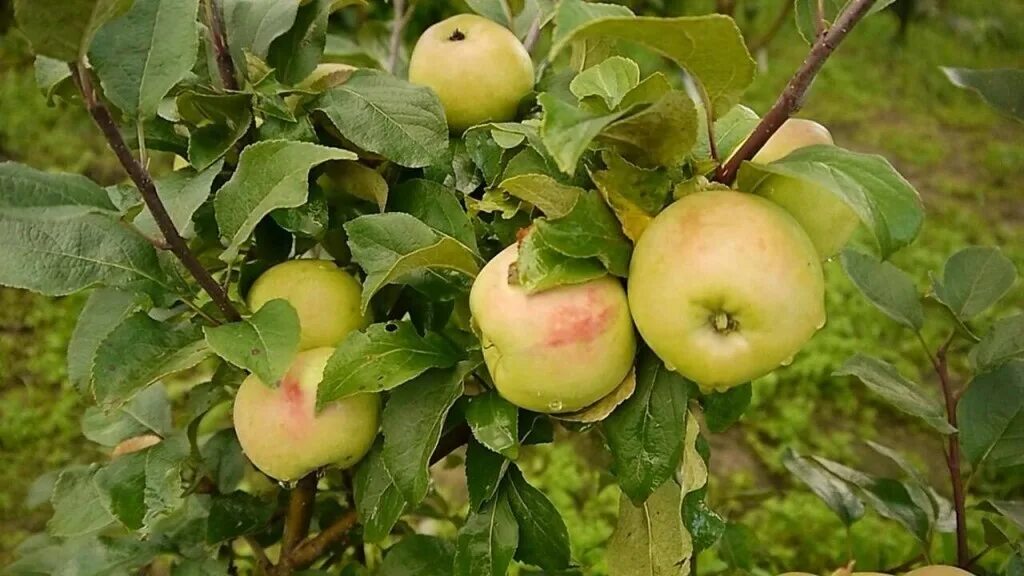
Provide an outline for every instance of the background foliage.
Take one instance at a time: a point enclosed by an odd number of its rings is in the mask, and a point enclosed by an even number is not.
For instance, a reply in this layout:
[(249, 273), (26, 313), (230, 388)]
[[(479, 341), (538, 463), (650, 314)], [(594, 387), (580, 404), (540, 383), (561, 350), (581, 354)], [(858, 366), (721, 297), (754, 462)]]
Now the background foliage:
[[(920, 286), (956, 248), (968, 244), (1000, 245), (1019, 269), (1024, 269), (1024, 205), (1019, 198), (1018, 179), (1024, 171), (1024, 128), (993, 113), (973, 95), (949, 85), (938, 66), (986, 68), (1017, 65), (1024, 46), (1024, 7), (1015, 2), (917, 1), (919, 13), (901, 43), (897, 18), (872, 18), (863, 23), (818, 78), (802, 114), (828, 124), (842, 147), (885, 154), (922, 193), (929, 217), (918, 243), (897, 256), (896, 263), (916, 274)], [(875, 438), (914, 456), (936, 485), (947, 486), (936, 440), (914, 422), (882, 404), (850, 379), (829, 376), (850, 355), (861, 351), (895, 362), (905, 374), (927, 380), (932, 377), (917, 347), (863, 300), (834, 261), (827, 266), (829, 323), (792, 365), (755, 384), (753, 405), (742, 426), (712, 437), (713, 506), (757, 535), (762, 545), (754, 562), (761, 568), (838, 565), (846, 557), (844, 528), (816, 498), (794, 481), (781, 465), (784, 447), (818, 453), (868, 471), (887, 472), (885, 465), (861, 440)], [(12, 547), (43, 525), (50, 512), (36, 506), (48, 496), (32, 493), (32, 480), (40, 474), (75, 461), (102, 459), (99, 448), (82, 440), (78, 424), (83, 407), (69, 388), (64, 370), (64, 350), (82, 298), (50, 299), (2, 288), (0, 292), (0, 449), (6, 466), (0, 467), (0, 565), (8, 563)], [(0, 157), (40, 167), (82, 172), (106, 185), (121, 180), (121, 171), (80, 107), (50, 108), (37, 89), (26, 43), (15, 30), (5, 30), (0, 45)], [(617, 497), (594, 439), (584, 437), (530, 450), (523, 472), (549, 495), (566, 517), (576, 554), (583, 563), (598, 566), (617, 511)], [(745, 101), (763, 113), (807, 51), (790, 22), (759, 57), (761, 70)], [(907, 536), (882, 519), (870, 518), (854, 527), (852, 543), (861, 568), (883, 568), (906, 556), (913, 544)], [(1024, 471), (1010, 469), (971, 486), (975, 497), (1007, 497), (1024, 489)], [(749, 37), (757, 37), (776, 15), (778, 1), (747, 2), (760, 8), (756, 13), (742, 12), (737, 16)], [(708, 13), (712, 1), (632, 2), (634, 10), (670, 13)], [(425, 1), (410, 29), (410, 36), (456, 7)], [(460, 473), (438, 474), (442, 489), (456, 496), (464, 490)], [(1024, 309), (1024, 297), (1019, 290), (1003, 300), (993, 316)], [(155, 172), (169, 170), (170, 158), (154, 158)], [(718, 562), (713, 557), (702, 564), (702, 572), (713, 573)]]

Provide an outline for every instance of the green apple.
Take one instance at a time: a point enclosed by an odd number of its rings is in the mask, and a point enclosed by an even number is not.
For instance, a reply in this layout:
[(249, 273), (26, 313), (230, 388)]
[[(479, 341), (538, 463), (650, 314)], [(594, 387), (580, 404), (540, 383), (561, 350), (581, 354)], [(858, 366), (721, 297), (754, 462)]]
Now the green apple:
[(144, 450), (161, 442), (162, 438), (153, 434), (145, 434), (126, 439), (116, 445), (111, 454), (111, 458), (115, 458)]
[(534, 83), (534, 70), (530, 55), (512, 32), (506, 28), (484, 17), (462, 13), (429, 27), (418, 40), (410, 58), (409, 79), (412, 83), (429, 87), (437, 94), (444, 108), (449, 127), (453, 132), (460, 133), (471, 126), (490, 121), (500, 122), (514, 119), (520, 100), (532, 91)]
[(632, 257), (628, 288), (630, 310), (641, 336), (669, 368), (696, 382), (704, 392), (722, 391), (766, 374), (790, 360), (825, 321), (823, 271), (813, 245), (799, 224), (781, 208), (759, 196), (728, 190), (695, 192), (675, 202), (654, 218), (637, 243)]
[(625, 293), (619, 281), (609, 276), (580, 284), (564, 286), (533, 294), (510, 281), (510, 268), (518, 259), (518, 246), (512, 245), (488, 262), (474, 282), (469, 299), (472, 316), (480, 334), (485, 362), (498, 392), (511, 403), (534, 412), (555, 413), (576, 411), (596, 402), (614, 390), (630, 372), (636, 349), (636, 341)]
[(361, 287), (357, 280), (330, 261), (301, 259), (282, 263), (274, 266), (265, 272), (254, 282), (248, 295), (250, 310), (257, 311), (267, 302), (274, 299), (285, 299), (296, 311), (301, 325), (300, 350), (337, 345), (351, 332), (368, 326), (370, 319), (361, 312)]
[(945, 565), (933, 565), (919, 568), (907, 573), (905, 576), (973, 576), (973, 574), (959, 568)]
[(317, 390), (327, 363), (333, 352), (333, 348), (318, 348), (298, 354), (289, 369), (276, 388), (272, 388), (253, 375), (248, 376), (239, 387), (233, 407), (234, 425), (242, 450), (253, 464), (265, 474), (280, 481), (296, 480), (321, 467), (331, 465), (344, 469), (355, 465), (369, 450), (377, 434), (380, 415), (380, 400), (378, 394), (360, 394), (329, 403), (316, 411)]
[[(859, 217), (849, 205), (831, 192), (819, 186), (796, 179), (773, 175), (760, 184), (754, 192), (768, 198), (788, 211), (806, 230), (822, 259), (829, 259), (842, 249), (859, 226)], [(785, 122), (753, 159), (757, 163), (766, 164), (780, 159), (800, 148), (813, 145), (833, 145), (832, 136), (826, 128), (816, 122), (803, 119), (791, 119)]]

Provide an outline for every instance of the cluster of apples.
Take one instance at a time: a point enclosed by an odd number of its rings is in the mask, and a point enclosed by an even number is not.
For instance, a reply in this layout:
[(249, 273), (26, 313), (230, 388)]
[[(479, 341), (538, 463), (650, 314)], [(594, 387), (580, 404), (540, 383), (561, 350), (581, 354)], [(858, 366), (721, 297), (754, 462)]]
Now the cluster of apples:
[[(931, 565), (908, 572), (903, 576), (973, 576), (971, 573), (956, 567), (941, 565)], [(832, 576), (891, 576), (893, 575), (875, 572), (852, 572), (847, 568), (841, 568), (832, 574)], [(802, 572), (788, 572), (779, 576), (815, 576), (813, 574)]]
[[(679, 199), (654, 218), (635, 246), (627, 288), (611, 276), (530, 294), (513, 280), (519, 247), (511, 245), (487, 263), (474, 282), (469, 301), (490, 376), (500, 395), (519, 407), (542, 413), (567, 413), (587, 407), (613, 391), (631, 371), (638, 343), (636, 331), (665, 364), (709, 391), (721, 391), (763, 375), (788, 362), (825, 321), (822, 260), (836, 254), (858, 225), (852, 209), (827, 191), (773, 175), (752, 194), (723, 189), (698, 192)], [(294, 480), (323, 465), (351, 466), (366, 454), (377, 433), (380, 409), (378, 394), (356, 395), (315, 411), (316, 389), (333, 349), (351, 332), (369, 325), (361, 310), (359, 281), (328, 261), (297, 260), (274, 266), (256, 281), (248, 297), (252, 311), (276, 297), (288, 301), (299, 314), (302, 351), (279, 385), (272, 387), (249, 375), (235, 399), (234, 422), (242, 448), (258, 469), (279, 480)], [(510, 30), (477, 15), (459, 15), (429, 27), (419, 39), (410, 59), (410, 81), (428, 86), (439, 95), (453, 133), (483, 122), (514, 119), (520, 100), (532, 90), (535, 75), (529, 54)], [(827, 129), (806, 120), (790, 120), (772, 138), (754, 161), (768, 163), (806, 145), (833, 143)]]

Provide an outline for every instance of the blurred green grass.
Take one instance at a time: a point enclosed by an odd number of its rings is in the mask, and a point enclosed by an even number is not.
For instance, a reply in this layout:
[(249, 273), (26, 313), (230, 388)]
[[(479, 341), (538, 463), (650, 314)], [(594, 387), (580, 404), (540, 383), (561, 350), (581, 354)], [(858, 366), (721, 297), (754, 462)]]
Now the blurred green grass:
[[(993, 113), (976, 96), (949, 85), (938, 66), (993, 67), (1019, 65), (1024, 45), (1024, 4), (958, 0), (912, 24), (906, 43), (896, 43), (897, 21), (886, 13), (867, 20), (855, 31), (819, 76), (800, 115), (829, 124), (840, 146), (885, 155), (917, 186), (927, 206), (928, 220), (919, 242), (896, 257), (896, 262), (913, 273), (923, 289), (948, 255), (967, 244), (999, 245), (1024, 270), (1023, 206), (1018, 183), (1024, 172), (1024, 127)], [(713, 437), (711, 502), (729, 519), (747, 525), (762, 543), (755, 560), (762, 569), (823, 569), (844, 564), (850, 547), (864, 570), (900, 564), (913, 551), (913, 542), (896, 525), (872, 515), (856, 525), (849, 541), (838, 519), (781, 468), (780, 452), (787, 445), (878, 472), (891, 472), (862, 445), (865, 437), (908, 452), (943, 492), (948, 494), (938, 441), (916, 424), (874, 399), (857, 383), (830, 375), (846, 358), (857, 352), (880, 355), (926, 384), (934, 384), (916, 342), (863, 301), (835, 262), (827, 266), (829, 322), (791, 366), (756, 383), (753, 405), (741, 425)], [(82, 298), (49, 299), (0, 288), (0, 446), (5, 466), (0, 467), (0, 565), (7, 563), (12, 546), (45, 524), (46, 510), (27, 511), (23, 506), (30, 481), (40, 474), (70, 462), (94, 460), (100, 454), (80, 438), (78, 418), (87, 403), (66, 385), (63, 353)], [(84, 113), (73, 107), (50, 108), (36, 89), (25, 43), (15, 31), (0, 36), (0, 158), (25, 162), (37, 167), (81, 172), (108, 184), (120, 178), (119, 170)], [(524, 466), (531, 480), (544, 488), (566, 516), (578, 561), (598, 566), (617, 511), (617, 498), (592, 436), (534, 451)], [(806, 46), (789, 23), (761, 55), (762, 72), (744, 100), (763, 113), (806, 54)], [(1019, 473), (987, 476), (972, 487), (978, 496), (1007, 496), (1023, 488)], [(758, 36), (775, 14), (779, 0), (765, 0), (755, 20), (739, 19), (751, 36)], [(726, 572), (715, 551), (702, 558), (701, 573)], [(1024, 297), (1019, 289), (1002, 303), (1000, 314), (1024, 308)], [(688, 12), (706, 14), (710, 1), (684, 3)], [(936, 345), (941, 336), (934, 323), (925, 336)]]

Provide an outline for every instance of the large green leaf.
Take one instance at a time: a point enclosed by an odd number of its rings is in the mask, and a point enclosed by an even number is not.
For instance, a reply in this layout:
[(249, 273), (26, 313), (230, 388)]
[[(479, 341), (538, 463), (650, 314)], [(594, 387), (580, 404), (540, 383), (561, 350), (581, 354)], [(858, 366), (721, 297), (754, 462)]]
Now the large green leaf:
[(127, 317), (141, 308), (144, 299), (132, 291), (115, 288), (104, 288), (93, 291), (80, 314), (68, 345), (67, 354), (67, 368), (69, 381), (80, 391), (86, 391), (90, 384), (94, 356), (102, 340)]
[(495, 497), (510, 466), (510, 462), (507, 458), (478, 442), (475, 438), (471, 438), (467, 444), (464, 467), (471, 510), (479, 510), (486, 503), (490, 501)]
[(668, 203), (671, 195), (672, 181), (666, 171), (645, 169), (632, 164), (613, 151), (607, 151), (602, 154), (606, 169), (590, 172), (593, 182), (615, 214), (626, 236), (634, 242), (638, 240), (650, 222)]
[(850, 526), (862, 517), (865, 511), (863, 502), (856, 495), (849, 485), (822, 468), (814, 461), (803, 457), (788, 448), (783, 455), (783, 463), (790, 472), (805, 484), (840, 518), (844, 525)]
[(849, 277), (867, 299), (888, 316), (899, 323), (917, 332), (923, 327), (924, 317), (920, 296), (912, 279), (907, 273), (888, 262), (882, 262), (871, 256), (852, 250), (845, 250), (841, 256), (843, 267)]
[[(297, 84), (307, 77), (321, 60), (326, 44), (329, 17), (335, 6), (337, 0), (311, 0), (300, 4), (292, 25), (285, 33), (272, 40), (268, 47), (267, 60), (268, 64), (275, 69), (275, 73), (281, 82), (291, 85)], [(277, 22), (275, 29), (283, 26), (283, 22)], [(295, 4), (289, 1), (280, 4)]]
[(454, 561), (454, 549), (450, 542), (437, 537), (415, 534), (404, 537), (396, 544), (388, 549), (386, 557), (380, 567), (380, 576), (451, 576), (451, 567)]
[(642, 166), (675, 168), (682, 165), (696, 143), (698, 122), (696, 108), (690, 97), (684, 91), (674, 90), (664, 95), (650, 106), (636, 114), (612, 123), (599, 134), (599, 139), (609, 144), (630, 160)]
[(614, 275), (623, 277), (627, 275), (632, 246), (623, 233), (617, 219), (600, 194), (594, 191), (588, 191), (580, 195), (571, 212), (562, 218), (554, 219), (545, 218), (535, 220), (531, 234), (537, 233), (542, 235), (547, 246), (567, 256), (574, 258), (596, 258)]
[(591, 141), (607, 126), (624, 115), (624, 111), (610, 112), (601, 112), (584, 109), (567, 102), (550, 93), (543, 93), (538, 96), (538, 101), (545, 111), (540, 132), (541, 138), (547, 151), (554, 159), (562, 172), (570, 175), (575, 173), (580, 158), (590, 145)]
[(89, 60), (102, 81), (104, 95), (127, 115), (140, 119), (148, 119), (155, 116), (162, 99), (193, 67), (199, 47), (198, 27), (195, 22), (199, 0), (135, 0), (130, 10), (122, 16), (109, 22), (99, 29), (89, 50)]
[(521, 174), (504, 179), (499, 185), (500, 188), (515, 197), (525, 201), (540, 209), (548, 218), (562, 218), (570, 213), (584, 190), (578, 187), (564, 184), (545, 174)]
[(943, 71), (952, 83), (959, 87), (975, 91), (993, 108), (1018, 120), (1024, 121), (1024, 70), (1018, 69), (992, 69), (986, 70), (962, 68), (942, 68)]
[(596, 97), (602, 99), (609, 110), (615, 110), (627, 94), (640, 83), (640, 72), (638, 64), (630, 59), (619, 56), (614, 56), (601, 63), (586, 69), (575, 77), (570, 84), (570, 90), (580, 100), (590, 97)]
[(638, 362), (635, 393), (615, 410), (603, 423), (604, 434), (613, 458), (612, 470), (622, 491), (636, 504), (641, 504), (678, 469), (683, 451), (683, 443), (687, 421), (688, 381), (677, 373), (667, 370), (662, 362), (649, 350), (643, 349)]
[(883, 258), (910, 244), (920, 231), (924, 219), (923, 204), (916, 190), (886, 159), (877, 155), (857, 153), (829, 145), (817, 145), (799, 149), (781, 159), (766, 165), (744, 162), (740, 172), (737, 186), (743, 191), (756, 192), (760, 184), (771, 175), (778, 175), (810, 183), (836, 196), (850, 206), (872, 233)]
[[(223, 166), (223, 162), (216, 162), (201, 172), (190, 169), (178, 170), (160, 179), (156, 183), (158, 194), (162, 201), (176, 228), (183, 237), (190, 238), (194, 235), (194, 227), (192, 217), (208, 198), (214, 181)], [(152, 215), (148, 210), (144, 210), (135, 218), (134, 223), (141, 233), (154, 238), (163, 237)]]
[(996, 367), (1011, 359), (1024, 356), (1024, 313), (998, 320), (991, 329), (971, 351), (971, 360), (978, 372), (984, 372)]
[(291, 29), (295, 22), (299, 4), (298, 2), (281, 2), (277, 0), (223, 0), (221, 3), (228, 41), (236, 61), (243, 61), (246, 51), (260, 58), (265, 58), (273, 41)]
[(495, 391), (490, 391), (473, 397), (466, 409), (466, 419), (477, 441), (491, 450), (514, 460), (518, 455), (519, 442), (518, 425), (518, 408), (503, 398)]
[(310, 105), (312, 110), (322, 112), (341, 135), (363, 150), (379, 154), (400, 165), (412, 168), (428, 166), (444, 160), (448, 146), (448, 130), (439, 98), (428, 88), (415, 85), (385, 73), (368, 70), (358, 70), (345, 82), (324, 93)]
[(627, 498), (620, 498), (618, 522), (609, 542), (607, 555), (609, 576), (682, 576), (689, 573), (689, 560), (693, 551), (692, 541), (682, 522), (681, 505), (681, 487), (672, 480), (663, 483), (642, 505), (635, 505)]
[(119, 286), (138, 281), (149, 281), (171, 292), (178, 292), (181, 288), (178, 282), (167, 275), (152, 244), (117, 220), (100, 214), (89, 214), (57, 221), (19, 218), (0, 214), (0, 284), (34, 291), (50, 296), (67, 295), (95, 285)]
[(958, 404), (958, 415), (960, 427), (960, 443), (969, 462), (976, 467), (983, 463), (994, 468), (1010, 467), (1024, 464), (1024, 361), (1014, 360), (993, 371), (975, 376)]
[(88, 408), (82, 420), (82, 432), (86, 438), (103, 446), (112, 447), (127, 439), (145, 434), (169, 435), (173, 430), (170, 404), (165, 386), (157, 383), (137, 394), (126, 404), (115, 410), (103, 410), (92, 405)]
[(610, 17), (593, 20), (573, 30), (568, 36), (555, 39), (551, 51), (552, 58), (571, 43), (587, 40), (609, 39), (626, 41), (641, 45), (669, 58), (688, 71), (700, 87), (717, 115), (723, 114), (739, 102), (739, 98), (754, 79), (755, 64), (744, 43), (741, 32), (731, 17), (716, 15), (669, 18), (647, 17)]
[(517, 522), (507, 499), (502, 496), (485, 505), (479, 512), (471, 512), (464, 525), (459, 531), (457, 539), (454, 572), (454, 576), (506, 576), (510, 565), (519, 543)]
[(104, 504), (102, 496), (93, 481), (95, 470), (75, 467), (65, 470), (60, 475), (54, 487), (51, 499), (54, 512), (47, 524), (47, 530), (51, 535), (59, 537), (72, 537), (94, 532), (115, 523), (115, 518)]
[(394, 482), (409, 505), (414, 506), (419, 504), (427, 494), (429, 479), (428, 466), (432, 455), (437, 446), (448, 411), (464, 391), (463, 380), (475, 367), (473, 363), (463, 362), (451, 368), (429, 370), (392, 392), (383, 412), (382, 421), (382, 432), (384, 437), (383, 460)]
[(356, 155), (349, 151), (303, 142), (275, 140), (260, 142), (249, 146), (242, 152), (237, 170), (228, 182), (218, 191), (214, 204), (220, 235), (227, 248), (220, 257), (226, 261), (231, 261), (236, 257), (240, 247), (249, 237), (261, 219), (275, 209), (297, 207), (306, 202), (308, 195), (308, 172), (315, 166), (329, 160), (355, 159)]
[(43, 172), (24, 165), (11, 162), (2, 162), (0, 166), (0, 213), (22, 218), (57, 219), (80, 216), (89, 213), (115, 213), (116, 209), (103, 188), (83, 176), (78, 175)]
[(442, 234), (452, 237), (475, 253), (479, 252), (473, 224), (453, 191), (438, 183), (420, 179), (410, 179), (397, 186), (390, 194), (387, 204), (390, 211), (403, 212), (411, 215)]
[(364, 533), (364, 540), (370, 543), (378, 543), (386, 538), (406, 508), (405, 500), (392, 479), (383, 459), (383, 439), (378, 439), (371, 451), (360, 463), (355, 472), (353, 484), (355, 504)]
[(519, 256), (516, 265), (520, 285), (529, 292), (538, 292), (563, 285), (581, 283), (605, 276), (607, 272), (601, 262), (595, 258), (576, 258), (568, 256), (554, 249), (546, 240), (542, 231), (533, 227), (519, 245)]
[(355, 394), (388, 390), (399, 386), (415, 378), (432, 368), (448, 368), (456, 364), (460, 359), (459, 351), (448, 341), (438, 334), (430, 332), (421, 337), (409, 321), (373, 324), (364, 331), (354, 332), (347, 337), (332, 355), (325, 369), (324, 378), (318, 389), (317, 405), (322, 406), (329, 402)]
[(35, 53), (66, 62), (73, 62), (86, 53), (97, 30), (108, 21), (122, 13), (131, 6), (133, 0), (16, 0), (14, 4), (16, 19), (22, 31), (30, 41)]
[(571, 565), (571, 556), (568, 532), (560, 513), (545, 495), (526, 481), (518, 467), (512, 466), (509, 470), (504, 492), (514, 514), (519, 528), (519, 543), (515, 556), (516, 560), (548, 570), (563, 570)]
[(975, 246), (962, 249), (950, 257), (945, 264), (942, 277), (933, 280), (934, 291), (937, 299), (948, 307), (955, 316), (964, 321), (972, 319), (992, 306), (1011, 289), (1016, 279), (1016, 270), (1012, 261), (997, 248)]
[(940, 433), (948, 434), (956, 431), (947, 421), (944, 407), (936, 399), (928, 397), (921, 391), (919, 386), (911, 382), (901, 375), (893, 365), (878, 359), (858, 354), (848, 360), (834, 374), (838, 376), (849, 375), (857, 377), (871, 390), (880, 396), (891, 405), (906, 413), (919, 418)]
[(204, 327), (206, 342), (221, 357), (236, 366), (245, 369), (254, 374), (267, 386), (275, 387), (290, 367), (299, 347), (300, 331), (299, 319), (295, 309), (284, 299), (275, 299), (266, 303), (248, 319), (215, 327)]
[(107, 466), (97, 471), (94, 481), (106, 506), (125, 527), (147, 536), (153, 529), (154, 524), (182, 505), (185, 487), (182, 478), (182, 467), (190, 455), (188, 440), (182, 435), (170, 437), (147, 449), (122, 456), (114, 460)]

